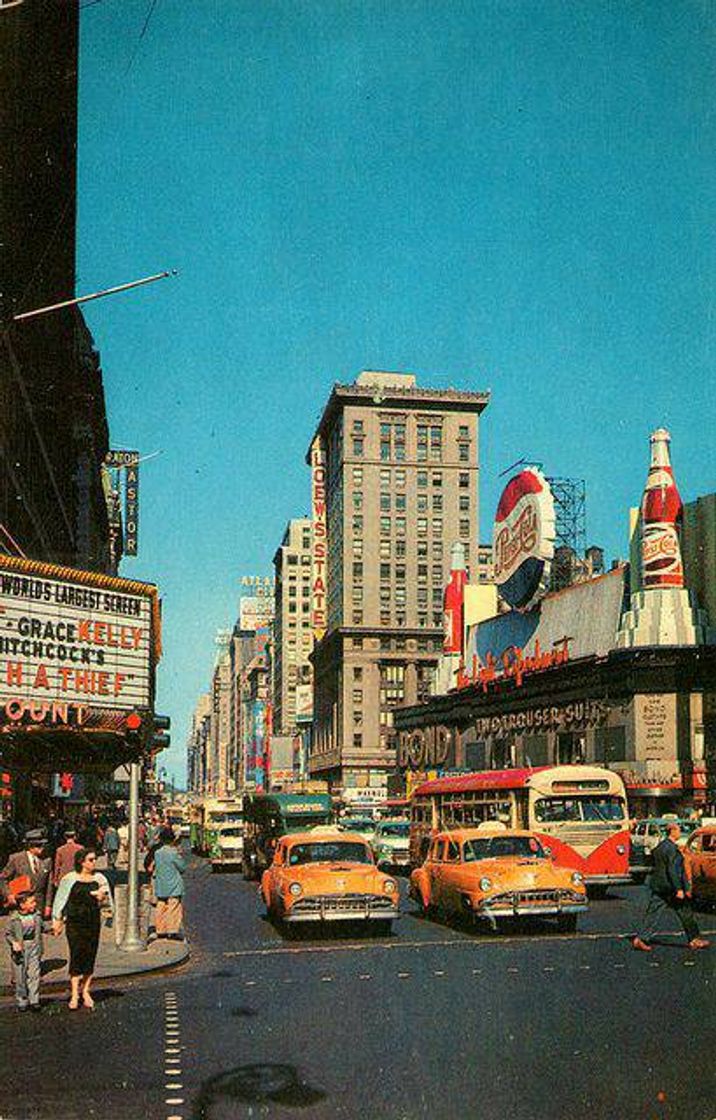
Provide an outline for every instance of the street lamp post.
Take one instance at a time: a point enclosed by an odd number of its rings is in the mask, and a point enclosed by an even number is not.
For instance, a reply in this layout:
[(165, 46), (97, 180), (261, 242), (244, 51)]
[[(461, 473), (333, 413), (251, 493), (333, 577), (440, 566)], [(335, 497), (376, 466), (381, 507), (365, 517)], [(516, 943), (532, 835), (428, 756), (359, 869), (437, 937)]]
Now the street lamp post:
[(143, 951), (146, 947), (141, 936), (139, 906), (139, 847), (138, 840), (140, 763), (135, 761), (130, 764), (129, 836), (128, 855), (128, 882), (126, 906), (125, 929), (119, 948), (127, 952)]

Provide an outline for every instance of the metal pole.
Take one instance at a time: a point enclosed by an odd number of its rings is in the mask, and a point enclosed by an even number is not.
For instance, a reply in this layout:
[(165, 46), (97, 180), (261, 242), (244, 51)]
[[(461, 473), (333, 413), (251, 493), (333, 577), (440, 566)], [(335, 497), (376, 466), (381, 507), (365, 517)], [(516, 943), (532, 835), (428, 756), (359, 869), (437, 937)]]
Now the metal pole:
[(122, 951), (132, 952), (143, 951), (145, 946), (141, 936), (139, 922), (139, 862), (138, 839), (140, 762), (131, 762), (130, 767), (129, 838), (128, 867), (128, 883), (125, 928), (123, 937), (119, 947)]
[(20, 322), (57, 310), (72, 306), (76, 306), (94, 300), (149, 284), (168, 277), (177, 275), (177, 270), (166, 270), (156, 274), (82, 296), (76, 297), (53, 304), (13, 315), (13, 321)]

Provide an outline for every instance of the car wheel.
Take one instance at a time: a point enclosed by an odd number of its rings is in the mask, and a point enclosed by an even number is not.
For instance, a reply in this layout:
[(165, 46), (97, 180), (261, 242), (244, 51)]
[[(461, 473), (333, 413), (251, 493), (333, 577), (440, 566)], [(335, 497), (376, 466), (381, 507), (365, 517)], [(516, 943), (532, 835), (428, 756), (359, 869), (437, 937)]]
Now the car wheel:
[(375, 937), (383, 937), (390, 936), (392, 932), (392, 920), (375, 920), (371, 922), (371, 931)]

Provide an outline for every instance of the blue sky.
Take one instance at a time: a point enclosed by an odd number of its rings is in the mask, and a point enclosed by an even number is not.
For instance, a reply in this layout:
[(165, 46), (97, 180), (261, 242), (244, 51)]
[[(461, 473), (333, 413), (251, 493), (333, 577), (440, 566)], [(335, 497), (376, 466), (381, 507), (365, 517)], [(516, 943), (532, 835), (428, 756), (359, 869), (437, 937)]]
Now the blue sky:
[(674, 468), (685, 500), (713, 490), (716, 214), (716, 10), (701, 0), (498, 2), (444, 0), (158, 0), (142, 38), (150, 0), (104, 0), (83, 9), (81, 42), (78, 291), (87, 291), (172, 267), (180, 277), (87, 307), (87, 318), (102, 354), (112, 445), (162, 453), (143, 469), (139, 558), (123, 563), (123, 574), (158, 581), (164, 598), (165, 654), (159, 677), (159, 708), (171, 714), (173, 747), (162, 761), (181, 774), (190, 712), (210, 676), (215, 631), (235, 619), (241, 574), (268, 572), (285, 523), (309, 507), (305, 449), (330, 386), (367, 368), (412, 370), (423, 384), (492, 390), (482, 427), (482, 537), (488, 539), (504, 468), (522, 456), (543, 462), (546, 472), (587, 480), (589, 537), (611, 556), (625, 555), (627, 508), (638, 501), (647, 469), (649, 431), (663, 423), (672, 430)]

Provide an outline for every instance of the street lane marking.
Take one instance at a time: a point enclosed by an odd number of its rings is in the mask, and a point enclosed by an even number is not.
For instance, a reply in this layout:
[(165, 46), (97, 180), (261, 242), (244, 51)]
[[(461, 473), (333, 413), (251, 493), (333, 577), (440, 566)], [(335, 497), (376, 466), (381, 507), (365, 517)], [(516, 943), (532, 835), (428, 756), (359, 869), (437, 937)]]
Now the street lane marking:
[(369, 980), (372, 978), (370, 974), (361, 974), (360, 976), (359, 974), (359, 979), (363, 981)]
[[(165, 994), (164, 1055), (164, 1091), (171, 1091), (181, 1090), (183, 1086), (179, 1079), (182, 1075), (180, 1058), (168, 1056), (182, 1053), (179, 1044), (179, 1018), (176, 995), (171, 992)], [(169, 1097), (164, 1099), (166, 1105), (179, 1105), (184, 1103), (184, 1098), (178, 1097)], [(184, 1120), (180, 1114), (173, 1113), (167, 1116), (167, 1120)]]
[[(624, 931), (569, 934), (554, 934), (490, 935), (478, 933), (455, 937), (417, 941), (401, 940), (386, 943), (366, 942), (344, 942), (337, 944), (302, 946), (280, 945), (257, 949), (226, 950), (221, 955), (226, 958), (254, 957), (375, 951), (392, 952), (408, 949), (424, 949), (438, 947), (479, 949), (488, 945), (511, 946), (529, 942), (534, 946), (556, 942), (584, 943), (602, 941), (626, 942), (634, 936), (634, 931)], [(659, 935), (672, 940), (682, 938), (682, 934), (676, 932)], [(716, 935), (716, 929), (706, 929), (701, 931), (705, 935)]]
[(434, 970), (434, 975), (437, 976), (444, 976), (445, 974), (444, 970)]
[(333, 977), (331, 976), (325, 976), (321, 977), (321, 982), (333, 982)]
[(397, 977), (402, 979), (410, 977), (410, 973), (404, 972), (397, 972)]

